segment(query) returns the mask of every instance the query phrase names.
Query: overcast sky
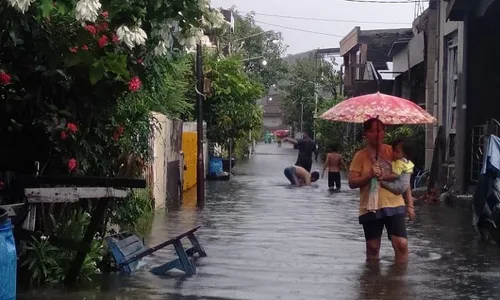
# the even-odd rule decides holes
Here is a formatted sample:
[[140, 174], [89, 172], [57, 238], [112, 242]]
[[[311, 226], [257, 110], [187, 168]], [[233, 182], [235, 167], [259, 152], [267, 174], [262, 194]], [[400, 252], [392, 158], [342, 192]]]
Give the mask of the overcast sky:
[[[394, 4], [366, 3], [359, 3], [343, 0], [309, 0], [305, 1], [293, 0], [212, 0], [212, 7], [221, 8], [229, 8], [235, 4], [238, 11], [245, 12], [255, 11], [257, 24], [266, 30], [274, 30], [282, 32], [285, 42], [289, 47], [286, 54], [293, 54], [319, 48], [339, 47], [339, 41], [343, 37], [357, 25], [363, 29], [410, 28], [414, 18], [415, 0], [408, 0], [412, 3]], [[296, 19], [262, 15], [261, 14], [321, 19], [350, 21], [348, 22], [310, 20]], [[378, 0], [382, 1], [402, 1], [400, 0]], [[311, 31], [318, 33], [305, 32], [303, 31]]]

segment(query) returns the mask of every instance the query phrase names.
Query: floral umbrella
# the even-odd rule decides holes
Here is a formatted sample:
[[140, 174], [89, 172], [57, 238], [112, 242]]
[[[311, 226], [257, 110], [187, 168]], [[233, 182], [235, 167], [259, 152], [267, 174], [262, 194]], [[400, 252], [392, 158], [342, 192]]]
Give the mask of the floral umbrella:
[[278, 130], [274, 131], [274, 134], [279, 137], [284, 137], [288, 136], [289, 132], [289, 130]]
[[369, 94], [351, 98], [341, 102], [322, 114], [320, 117], [325, 120], [346, 122], [355, 123], [362, 123], [371, 118], [378, 118], [385, 124], [425, 124], [437, 122], [435, 118], [422, 108], [413, 102], [399, 97], [388, 95], [377, 92], [373, 94]]
[[[320, 117], [326, 120], [356, 123], [362, 123], [371, 118], [377, 118], [385, 124], [425, 124], [437, 122], [435, 118], [422, 108], [416, 104], [408, 100], [394, 96], [383, 94], [379, 92], [373, 94], [369, 94], [351, 98], [341, 102], [322, 114]], [[367, 207], [368, 211], [376, 211], [378, 208], [378, 192], [380, 187], [376, 178], [373, 178], [370, 182], [370, 187], [369, 198]], [[378, 146], [375, 156], [375, 160], [378, 161]]]

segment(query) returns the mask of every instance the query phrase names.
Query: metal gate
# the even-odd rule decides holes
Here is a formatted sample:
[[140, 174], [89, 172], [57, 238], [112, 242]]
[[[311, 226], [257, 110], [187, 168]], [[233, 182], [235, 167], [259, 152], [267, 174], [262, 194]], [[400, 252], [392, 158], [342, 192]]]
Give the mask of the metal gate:
[[492, 119], [484, 125], [479, 125], [473, 126], [472, 130], [471, 141], [471, 161], [470, 172], [470, 181], [476, 183], [478, 182], [483, 161], [483, 155], [485, 150], [487, 139], [490, 134], [496, 135], [498, 136], [500, 132], [500, 123], [496, 119]]

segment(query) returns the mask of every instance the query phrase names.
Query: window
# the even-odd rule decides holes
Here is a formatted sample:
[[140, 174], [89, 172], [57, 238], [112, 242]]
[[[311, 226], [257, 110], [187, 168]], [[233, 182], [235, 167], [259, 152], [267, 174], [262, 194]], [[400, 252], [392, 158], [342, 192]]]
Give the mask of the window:
[[454, 160], [456, 152], [456, 147], [455, 143], [457, 119], [458, 93], [458, 53], [457, 34], [453, 33], [448, 39], [446, 56], [445, 61], [446, 65], [445, 76], [445, 91], [443, 100], [444, 108], [444, 114], [448, 144], [447, 155], [448, 160]]
[[455, 140], [456, 134], [454, 133], [450, 134], [449, 133], [448, 146], [448, 157], [450, 158], [454, 158], [456, 153], [455, 150], [456, 144], [455, 146], [456, 141]]

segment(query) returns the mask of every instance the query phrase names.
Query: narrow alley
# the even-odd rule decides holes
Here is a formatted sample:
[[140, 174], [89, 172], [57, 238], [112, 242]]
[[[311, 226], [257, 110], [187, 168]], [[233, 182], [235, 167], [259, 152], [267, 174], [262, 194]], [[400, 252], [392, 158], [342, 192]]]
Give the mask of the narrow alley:
[[[180, 272], [172, 271], [162, 278], [149, 274], [147, 267], [130, 276], [112, 276], [99, 280], [102, 285], [77, 292], [58, 292], [46, 290], [37, 290], [19, 296], [18, 299], [27, 299], [35, 294], [38, 299], [290, 299], [496, 299], [500, 291], [497, 283], [500, 278], [500, 250], [497, 246], [482, 244], [476, 237], [471, 226], [470, 213], [446, 207], [417, 204], [417, 220], [408, 225], [410, 248], [410, 262], [406, 270], [393, 265], [393, 252], [384, 233], [380, 268], [366, 267], [364, 260], [364, 241], [362, 227], [357, 223], [358, 191], [351, 191], [344, 180], [342, 192], [331, 194], [326, 190], [326, 179], [320, 179], [316, 188], [289, 188], [282, 169], [295, 162], [296, 151], [286, 144], [279, 148], [274, 144], [260, 144], [255, 155], [248, 162], [237, 164], [234, 178], [228, 182], [207, 182], [207, 205], [200, 211], [187, 194], [183, 207], [171, 210], [155, 219], [152, 235], [148, 243], [153, 245], [197, 225], [203, 225], [198, 236], [209, 256], [196, 261], [198, 275], [186, 279]], [[172, 250], [166, 248], [143, 262], [153, 265], [165, 262], [173, 256]], [[321, 169], [318, 164], [312, 169]]]

